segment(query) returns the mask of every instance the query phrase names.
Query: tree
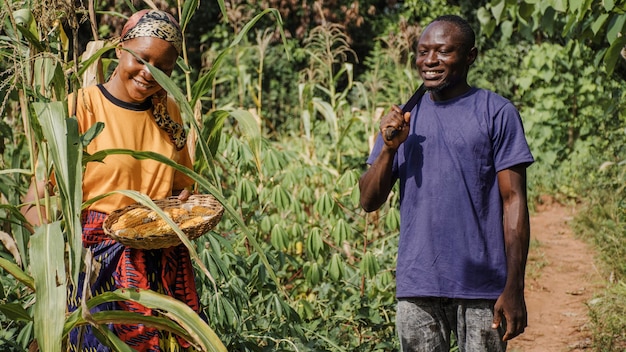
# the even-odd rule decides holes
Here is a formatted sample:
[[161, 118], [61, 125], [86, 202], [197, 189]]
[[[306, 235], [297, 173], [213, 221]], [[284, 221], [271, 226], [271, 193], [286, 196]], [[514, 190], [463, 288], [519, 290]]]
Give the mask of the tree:
[[582, 0], [552, 0], [546, 1], [526, 0], [522, 1], [500, 0], [494, 0], [479, 9], [477, 15], [481, 23], [483, 32], [488, 36], [494, 35], [497, 27], [504, 40], [516, 35], [531, 37], [537, 42], [547, 40], [565, 41], [574, 40], [579, 41], [595, 50], [597, 63], [603, 62], [609, 74], [614, 73], [619, 76], [622, 80], [626, 80], [626, 36], [622, 35], [626, 27], [626, 2], [610, 0], [604, 1]]

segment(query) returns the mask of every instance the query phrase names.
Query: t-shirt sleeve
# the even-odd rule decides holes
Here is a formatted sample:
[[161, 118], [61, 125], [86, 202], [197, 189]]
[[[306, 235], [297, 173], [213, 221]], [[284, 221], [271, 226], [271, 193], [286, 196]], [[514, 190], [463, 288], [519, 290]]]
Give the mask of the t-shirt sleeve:
[[[374, 145], [366, 162], [368, 165], [372, 165], [381, 152], [384, 144], [382, 137], [382, 133], [379, 132], [376, 138]], [[392, 175], [394, 182], [398, 177], [398, 157], [397, 153], [395, 154], [392, 169]], [[400, 148], [403, 148], [402, 144]]]
[[379, 132], [375, 140], [375, 143], [369, 156], [367, 160], [367, 164], [370, 165], [374, 162], [380, 153], [384, 142], [381, 137], [382, 136], [380, 132]]
[[526, 139], [520, 114], [511, 102], [507, 102], [496, 115], [494, 123], [494, 133], [493, 137], [494, 145], [494, 160], [497, 173], [498, 172], [517, 165], [524, 165], [527, 167], [534, 162], [534, 160]]

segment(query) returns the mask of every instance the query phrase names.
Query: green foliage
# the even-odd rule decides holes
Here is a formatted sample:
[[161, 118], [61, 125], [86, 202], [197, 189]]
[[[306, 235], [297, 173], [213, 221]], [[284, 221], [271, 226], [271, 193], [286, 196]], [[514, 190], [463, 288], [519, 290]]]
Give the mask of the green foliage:
[[619, 60], [624, 61], [626, 57], [620, 59], [620, 53], [626, 46], [626, 37], [618, 34], [623, 32], [626, 27], [626, 6], [623, 2], [582, 0], [568, 1], [559, 0], [543, 1], [538, 2], [533, 0], [521, 1], [496, 0], [489, 3], [479, 9], [477, 15], [485, 34], [490, 37], [498, 28], [503, 38], [507, 39], [512, 37], [515, 32], [525, 34], [527, 39], [532, 38], [532, 34], [539, 34], [563, 43], [562, 38], [583, 42], [588, 41], [595, 43], [599, 49], [596, 54], [596, 61], [603, 60], [606, 70], [610, 75], [614, 70]]
[[[577, 221], [579, 233], [594, 240], [618, 283], [624, 280], [623, 191], [624, 127], [626, 94], [622, 85], [609, 74], [612, 65], [600, 66], [600, 57], [613, 57], [623, 24], [622, 4], [578, 1], [518, 2], [499, 0], [474, 2], [409, 1], [395, 7], [362, 1], [356, 10], [326, 4], [310, 9], [284, 1], [276, 12], [253, 3], [195, 7], [196, 1], [184, 1], [180, 19], [186, 31], [188, 60], [178, 62], [183, 70], [171, 79], [151, 68], [157, 80], [178, 100], [188, 127], [198, 136], [193, 173], [199, 192], [215, 194], [228, 210], [217, 228], [189, 245], [198, 271], [197, 288], [212, 331], [229, 351], [395, 351], [399, 348], [394, 329], [395, 305], [394, 269], [399, 219], [397, 188], [379, 211], [367, 215], [358, 207], [358, 180], [382, 114], [393, 104], [402, 104], [420, 83], [414, 67], [414, 46], [423, 25], [440, 14], [460, 13], [483, 25], [476, 43], [484, 50], [470, 73], [470, 83], [499, 92], [519, 107], [536, 161], [528, 173], [531, 199], [548, 192], [560, 199], [589, 202], [589, 211]], [[14, 22], [2, 11], [3, 32], [0, 41], [2, 165], [0, 191], [7, 204], [0, 206], [2, 229], [11, 238], [0, 251], [0, 280], [0, 343], [6, 351], [24, 351], [40, 326], [33, 324], [35, 295], [30, 270], [29, 231], [21, 225], [18, 209], [30, 177], [46, 178], [51, 164], [68, 165], [64, 170], [77, 172], [77, 160], [90, 161], [102, 156], [81, 156], [69, 146], [86, 143], [93, 137], [73, 135], [58, 104], [74, 84], [74, 76], [63, 76], [74, 67], [61, 32], [45, 26], [48, 22], [29, 19], [29, 12], [18, 10]], [[623, 327], [620, 307], [609, 306], [624, 295], [618, 284], [600, 303], [591, 307], [596, 326], [596, 345], [623, 346]], [[43, 201], [53, 222], [54, 234], [71, 243], [75, 215], [76, 179], [69, 176], [61, 197], [47, 196]], [[181, 334], [192, 332], [168, 320], [151, 321]], [[153, 154], [112, 151], [169, 163]], [[54, 119], [39, 121], [46, 109], [58, 110]], [[79, 76], [95, 59], [73, 68]], [[85, 324], [74, 314], [65, 324]], [[110, 47], [95, 54], [104, 57]], [[140, 319], [115, 315], [115, 319]], [[32, 168], [36, 159], [46, 161]], [[69, 278], [78, 271], [68, 268]], [[51, 33], [43, 40], [38, 33]], [[48, 277], [44, 271], [35, 280]]]

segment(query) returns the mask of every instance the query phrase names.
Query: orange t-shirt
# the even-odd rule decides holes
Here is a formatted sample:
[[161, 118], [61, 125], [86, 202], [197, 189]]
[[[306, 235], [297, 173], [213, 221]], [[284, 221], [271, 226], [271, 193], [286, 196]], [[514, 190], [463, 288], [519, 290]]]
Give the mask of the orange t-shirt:
[[[90, 142], [86, 150], [90, 155], [100, 150], [116, 148], [156, 152], [182, 165], [192, 169], [192, 165], [187, 147], [177, 151], [166, 132], [159, 128], [154, 119], [150, 101], [143, 104], [134, 104], [121, 101], [110, 95], [102, 85], [87, 87], [78, 91], [77, 96], [76, 116], [78, 121], [80, 134], [84, 133], [97, 122], [104, 122], [104, 130]], [[193, 180], [165, 164], [150, 159], [137, 160], [127, 155], [109, 155], [101, 162], [88, 162], [83, 177], [83, 201], [116, 190], [136, 190], [153, 199], [160, 199], [170, 196], [173, 190], [180, 190], [192, 184]], [[118, 194], [112, 194], [90, 205], [89, 209], [107, 213], [134, 203], [134, 199]], [[168, 112], [173, 121], [182, 123], [179, 110], [174, 100], [168, 97]], [[73, 101], [72, 96], [68, 100], [71, 111]]]

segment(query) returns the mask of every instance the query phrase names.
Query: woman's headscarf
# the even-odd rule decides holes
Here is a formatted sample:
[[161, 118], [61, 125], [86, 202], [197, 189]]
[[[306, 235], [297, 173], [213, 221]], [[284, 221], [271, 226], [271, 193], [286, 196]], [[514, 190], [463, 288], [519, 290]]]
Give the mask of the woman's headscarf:
[[182, 46], [183, 36], [179, 25], [172, 15], [166, 12], [157, 10], [150, 10], [146, 9], [137, 12], [130, 17], [123, 28], [121, 34], [120, 42], [139, 37], [153, 37], [165, 40], [173, 45], [179, 55], [182, 50]]

